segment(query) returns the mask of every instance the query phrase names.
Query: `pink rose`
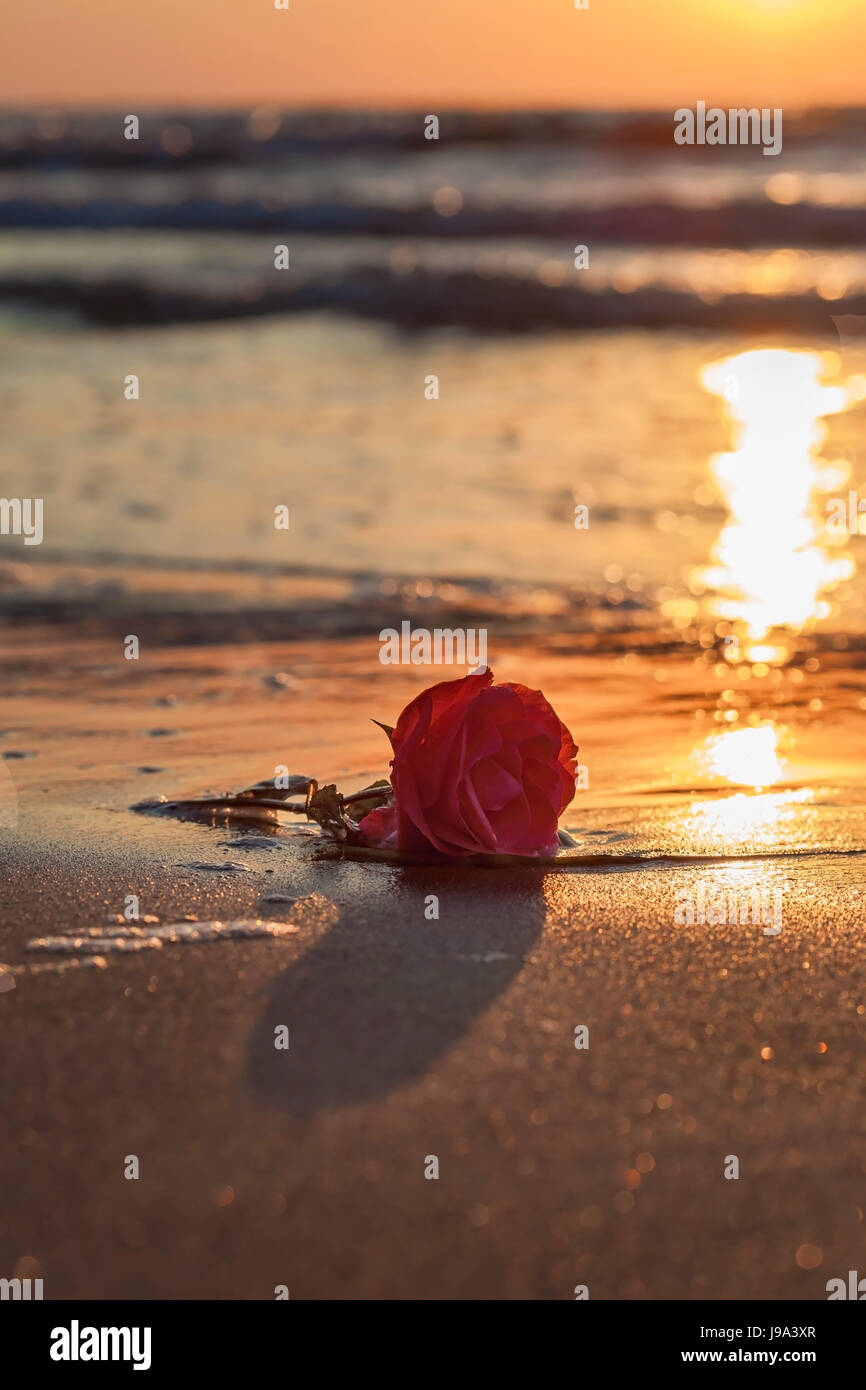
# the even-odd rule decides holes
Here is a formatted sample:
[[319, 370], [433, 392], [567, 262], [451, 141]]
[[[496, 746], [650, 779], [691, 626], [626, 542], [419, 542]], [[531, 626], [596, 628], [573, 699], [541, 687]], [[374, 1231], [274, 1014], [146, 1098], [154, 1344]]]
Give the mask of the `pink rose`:
[[438, 684], [420, 694], [403, 710], [391, 735], [393, 803], [370, 812], [359, 825], [367, 844], [410, 852], [439, 852], [446, 855], [501, 854], [536, 856], [556, 853], [558, 817], [574, 797], [577, 747], [543, 694], [512, 683], [493, 686], [492, 671]]

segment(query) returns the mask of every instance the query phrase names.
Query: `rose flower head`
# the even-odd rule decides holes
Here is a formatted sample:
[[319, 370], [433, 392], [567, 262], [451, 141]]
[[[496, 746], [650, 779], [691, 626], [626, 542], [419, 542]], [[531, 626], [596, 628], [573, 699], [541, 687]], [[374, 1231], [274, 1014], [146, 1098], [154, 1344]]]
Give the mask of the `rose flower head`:
[[574, 796], [577, 748], [569, 732], [541, 693], [513, 683], [494, 685], [492, 672], [488, 670], [438, 684], [422, 692], [405, 707], [390, 735], [393, 751], [391, 779], [393, 802], [370, 812], [360, 823], [361, 838], [369, 845], [414, 853], [435, 851], [448, 856], [491, 854], [546, 856], [556, 853], [558, 818]]

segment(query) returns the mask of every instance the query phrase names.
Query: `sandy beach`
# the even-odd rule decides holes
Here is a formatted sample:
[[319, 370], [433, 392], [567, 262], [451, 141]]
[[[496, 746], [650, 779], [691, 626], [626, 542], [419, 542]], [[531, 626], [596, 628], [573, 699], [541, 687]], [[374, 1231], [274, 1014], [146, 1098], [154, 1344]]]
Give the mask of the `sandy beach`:
[[[58, 658], [56, 612], [3, 626], [2, 744], [7, 782], [4, 870], [0, 958], [16, 983], [0, 1000], [7, 1069], [3, 1185], [17, 1197], [6, 1209], [2, 1237], [5, 1265], [42, 1276], [50, 1298], [270, 1299], [285, 1284], [292, 1298], [569, 1299], [579, 1283], [596, 1299], [823, 1298], [826, 1280], [863, 1262], [865, 968], [859, 944], [866, 925], [862, 880], [866, 802], [850, 771], [862, 763], [864, 672], [853, 658], [819, 724], [809, 708], [824, 672], [774, 689], [798, 735], [794, 778], [768, 793], [694, 782], [688, 756], [724, 676], [681, 656], [616, 657], [533, 649], [517, 638], [495, 655], [502, 680], [529, 670], [575, 731], [593, 778], [563, 818], [584, 853], [646, 855], [646, 863], [572, 870], [399, 867], [340, 858], [305, 821], [266, 831], [177, 821], [128, 809], [142, 799], [248, 786], [281, 764], [352, 790], [387, 771], [386, 741], [368, 717], [390, 720], [427, 675], [364, 661], [361, 641], [255, 640], [255, 616], [235, 620], [245, 642], [191, 641], [188, 616], [160, 617], [142, 585], [138, 605], [150, 611], [148, 657], [133, 669], [119, 657], [120, 628], [101, 603]], [[264, 918], [298, 927], [278, 939], [165, 945], [88, 963], [82, 954], [28, 950], [33, 940], [107, 926], [132, 892], [159, 923]], [[782, 888], [785, 922], [775, 938], [758, 925], [677, 925], [676, 894], [697, 882]], [[848, 769], [826, 763], [828, 722]], [[722, 856], [723, 863], [669, 863], [674, 856]], [[140, 1180], [123, 1179], [127, 1156], [139, 1157]], [[740, 1158], [739, 1181], [722, 1176], [729, 1155]], [[273, 1047], [278, 1026], [290, 1028], [289, 1051]], [[439, 1157], [439, 1180], [424, 1180], [429, 1155]], [[439, 920], [424, 917], [429, 894], [439, 897]], [[587, 1049], [574, 1046], [578, 1026], [589, 1028]]]

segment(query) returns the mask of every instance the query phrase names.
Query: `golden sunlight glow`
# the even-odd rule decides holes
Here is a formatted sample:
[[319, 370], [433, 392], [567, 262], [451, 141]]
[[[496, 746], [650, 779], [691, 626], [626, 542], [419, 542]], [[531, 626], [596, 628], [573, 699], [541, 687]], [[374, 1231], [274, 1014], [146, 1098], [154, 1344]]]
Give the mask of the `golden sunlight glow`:
[[780, 644], [764, 644], [760, 643], [750, 645], [743, 649], [742, 656], [749, 663], [772, 665], [780, 665], [785, 663], [789, 656], [788, 648]]
[[713, 773], [736, 785], [754, 787], [766, 787], [774, 785], [782, 776], [783, 766], [778, 753], [779, 732], [772, 724], [766, 724], [723, 732], [711, 736], [704, 747], [701, 756], [704, 766]]
[[693, 803], [686, 814], [683, 830], [684, 835], [696, 838], [716, 838], [721, 845], [748, 842], [752, 848], [777, 846], [787, 826], [797, 826], [803, 813], [798, 808], [812, 800], [814, 793], [810, 788], [798, 788], [779, 792], [770, 792], [754, 795], [742, 792], [719, 799], [715, 798]]
[[726, 399], [730, 414], [740, 425], [735, 452], [714, 456], [710, 465], [731, 513], [713, 550], [715, 565], [701, 572], [700, 580], [718, 593], [715, 609], [724, 618], [745, 623], [749, 637], [758, 642], [773, 628], [801, 629], [810, 620], [826, 616], [829, 610], [822, 594], [852, 574], [851, 556], [830, 555], [821, 543], [820, 523], [814, 511], [814, 494], [834, 485], [838, 478], [816, 452], [826, 433], [821, 417], [843, 410], [852, 400], [845, 387], [823, 385], [818, 378], [839, 365], [834, 355], [780, 350], [751, 350], [706, 366], [700, 376], [705, 389]]

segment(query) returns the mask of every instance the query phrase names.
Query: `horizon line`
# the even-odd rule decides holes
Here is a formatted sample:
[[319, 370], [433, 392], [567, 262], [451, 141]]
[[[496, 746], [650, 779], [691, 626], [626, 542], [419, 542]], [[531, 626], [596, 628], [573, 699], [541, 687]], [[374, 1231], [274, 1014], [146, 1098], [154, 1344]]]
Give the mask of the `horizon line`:
[[[31, 99], [0, 104], [0, 114], [64, 108], [72, 111], [95, 114], [131, 109], [184, 111], [194, 113], [228, 112], [267, 109], [285, 113], [338, 113], [369, 112], [385, 114], [414, 114], [431, 105], [417, 100], [373, 103], [358, 102], [341, 99], [311, 101], [298, 104], [288, 104], [259, 96], [253, 100], [230, 100], [212, 103], [200, 102], [190, 103], [182, 98], [137, 99], [133, 97], [120, 101], [93, 102], [72, 98]], [[440, 106], [435, 113], [540, 115], [545, 114], [583, 114], [660, 115], [676, 108], [673, 98], [671, 103], [638, 106], [616, 105], [552, 105], [451, 102]], [[826, 111], [866, 111], [866, 103], [819, 101], [782, 105], [790, 115]], [[693, 103], [704, 100], [707, 107], [756, 107], [760, 110], [768, 103], [730, 98], [726, 101], [695, 96]], [[684, 98], [676, 98], [681, 107]]]

